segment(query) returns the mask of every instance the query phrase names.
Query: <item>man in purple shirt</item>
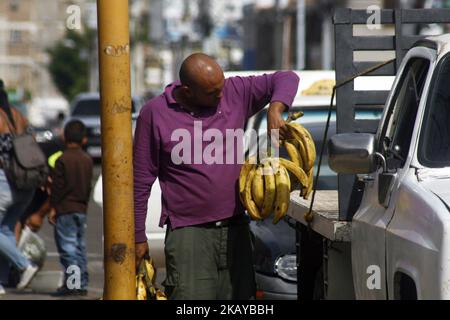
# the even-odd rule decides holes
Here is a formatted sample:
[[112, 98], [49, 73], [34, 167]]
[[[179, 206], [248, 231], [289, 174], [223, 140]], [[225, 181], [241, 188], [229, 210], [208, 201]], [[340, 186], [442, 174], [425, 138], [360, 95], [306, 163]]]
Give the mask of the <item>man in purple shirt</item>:
[[242, 162], [242, 141], [235, 141], [236, 132], [243, 131], [247, 120], [269, 103], [268, 115], [268, 131], [278, 128], [281, 139], [286, 133], [285, 122], [282, 117], [283, 111], [290, 107], [296, 94], [299, 78], [295, 73], [288, 71], [251, 77], [236, 77], [225, 79], [221, 68], [213, 59], [206, 55], [198, 53], [190, 56], [184, 61], [180, 69], [180, 80], [167, 86], [163, 94], [149, 101], [141, 110], [136, 127], [134, 145], [134, 192], [136, 259], [137, 266], [149, 250], [145, 233], [147, 206], [151, 186], [158, 176], [162, 192], [162, 211], [159, 226], [167, 225], [165, 244], [166, 266], [167, 275], [164, 285], [170, 299], [249, 299], [255, 296], [255, 287], [248, 219], [239, 200], [237, 183]]

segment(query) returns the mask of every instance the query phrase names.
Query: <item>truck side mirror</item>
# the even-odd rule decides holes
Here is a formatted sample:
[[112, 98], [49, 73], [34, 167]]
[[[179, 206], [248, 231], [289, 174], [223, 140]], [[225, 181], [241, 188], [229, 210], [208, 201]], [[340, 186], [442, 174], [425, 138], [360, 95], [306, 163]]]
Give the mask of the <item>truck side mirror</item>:
[[345, 133], [341, 134], [337, 134], [331, 137], [328, 143], [329, 160], [328, 163], [330, 168], [337, 173], [350, 174], [366, 174], [374, 172], [377, 167], [375, 148], [375, 137], [373, 134], [365, 133]]

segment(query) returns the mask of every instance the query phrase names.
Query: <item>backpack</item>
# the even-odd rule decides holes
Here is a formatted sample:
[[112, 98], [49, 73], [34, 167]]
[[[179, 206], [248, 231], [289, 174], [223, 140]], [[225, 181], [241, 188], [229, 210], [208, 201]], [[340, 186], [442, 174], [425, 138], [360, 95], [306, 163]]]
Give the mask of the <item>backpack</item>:
[[28, 133], [17, 135], [16, 132], [14, 123], [11, 123], [7, 117], [1, 112], [0, 113], [7, 123], [12, 135], [12, 147], [10, 161], [6, 163], [3, 163], [3, 169], [8, 180], [16, 189], [23, 190], [27, 190], [34, 189], [43, 185], [46, 183], [49, 173], [46, 158], [44, 154], [32, 135]]

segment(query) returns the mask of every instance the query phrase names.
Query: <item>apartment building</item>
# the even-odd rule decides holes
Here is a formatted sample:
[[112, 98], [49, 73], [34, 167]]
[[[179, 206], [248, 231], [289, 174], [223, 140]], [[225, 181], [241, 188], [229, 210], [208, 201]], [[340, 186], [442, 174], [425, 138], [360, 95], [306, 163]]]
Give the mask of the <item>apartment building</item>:
[[65, 33], [67, 20], [71, 13], [67, 9], [73, 4], [81, 6], [90, 1], [84, 0], [1, 0], [0, 5], [0, 76], [5, 82], [8, 88], [17, 90], [19, 92], [28, 92], [33, 97], [40, 96], [58, 96], [59, 94], [52, 83], [51, 78], [46, 67], [49, 60], [46, 50], [62, 37]]

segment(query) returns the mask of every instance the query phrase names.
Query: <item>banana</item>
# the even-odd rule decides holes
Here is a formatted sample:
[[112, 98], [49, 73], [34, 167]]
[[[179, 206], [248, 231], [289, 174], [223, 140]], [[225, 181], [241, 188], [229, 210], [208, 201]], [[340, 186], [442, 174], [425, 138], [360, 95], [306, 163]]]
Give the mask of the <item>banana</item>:
[[144, 275], [142, 274], [138, 274], [136, 278], [137, 299], [138, 300], [147, 300], [147, 296], [146, 287], [143, 279]]
[[316, 153], [314, 141], [312, 139], [310, 134], [302, 125], [297, 123], [291, 124], [286, 124], [293, 137], [303, 144], [303, 146], [305, 149], [305, 154], [301, 149], [300, 151], [302, 155], [304, 168], [307, 173], [313, 167], [316, 157]]
[[156, 300], [167, 300], [167, 298], [165, 294], [165, 293], [158, 289], [156, 292]]
[[297, 126], [294, 126], [294, 124], [287, 124], [287, 126], [288, 130], [293, 138], [294, 139], [291, 139], [297, 148], [301, 156], [303, 164], [302, 168], [303, 167], [308, 163], [307, 150], [306, 142], [304, 138], [303, 137], [303, 133], [299, 132], [299, 130], [297, 130]]
[[[303, 167], [303, 160], [300, 152], [298, 148], [297, 147], [300, 143], [300, 142], [294, 139], [289, 139], [291, 140], [285, 140], [283, 145], [284, 145], [288, 154], [290, 158], [293, 163], [301, 168]], [[300, 188], [299, 187], [297, 182], [293, 180], [291, 180], [291, 188], [296, 189]]]
[[274, 207], [274, 214], [273, 223], [276, 224], [285, 216], [289, 206], [290, 198], [290, 181], [288, 173], [285, 167], [277, 161], [272, 162], [275, 171], [276, 195]]
[[313, 158], [315, 162], [316, 156], [316, 150], [314, 140], [311, 134], [304, 126], [299, 123], [294, 123], [293, 126], [298, 130], [304, 133], [308, 138], [309, 146], [311, 149], [312, 158]]
[[289, 113], [288, 117], [286, 121], [286, 123], [289, 123], [296, 120], [301, 117], [303, 117], [304, 113], [301, 111], [297, 111], [299, 112]]
[[307, 186], [308, 184], [308, 177], [303, 169], [294, 164], [292, 161], [283, 158], [279, 158], [280, 165], [284, 167], [296, 177], [301, 184], [303, 188]]
[[305, 195], [303, 195], [304, 199], [306, 199], [307, 200], [313, 189], [313, 183], [314, 178], [313, 169], [311, 169], [308, 173], [308, 187], [306, 189]]
[[303, 167], [303, 163], [304, 163], [302, 155], [302, 153], [304, 153], [306, 152], [304, 146], [303, 148], [303, 144], [299, 141], [294, 139], [290, 139], [289, 141], [296, 149], [297, 155], [298, 153], [298, 159], [299, 165], [302, 169]]
[[264, 219], [268, 217], [271, 214], [276, 194], [276, 190], [275, 179], [271, 165], [269, 160], [267, 158], [263, 165], [264, 181], [264, 199], [261, 211], [261, 217]]
[[313, 141], [312, 135], [310, 133], [302, 124], [298, 123], [292, 123], [293, 126], [297, 128], [303, 132]]
[[150, 288], [154, 284], [155, 270], [153, 266], [152, 260], [151, 258], [149, 259], [145, 259], [143, 260], [145, 272], [145, 281], [148, 287]]
[[260, 209], [261, 209], [263, 204], [264, 198], [264, 188], [263, 169], [260, 165], [256, 168], [256, 172], [253, 179], [252, 184], [252, 196], [259, 210]]
[[243, 197], [245, 190], [246, 181], [249, 173], [255, 166], [255, 157], [250, 157], [250, 158], [246, 160], [244, 164], [242, 165], [239, 178], [239, 198], [244, 205], [244, 201]]
[[256, 204], [252, 198], [252, 185], [253, 179], [256, 173], [256, 169], [254, 166], [251, 171], [249, 173], [247, 177], [245, 187], [243, 199], [244, 201], [244, 205], [247, 209], [248, 213], [253, 220], [260, 220], [262, 219], [260, 213], [260, 212]]
[[150, 288], [149, 286], [149, 289], [150, 293], [149, 291], [150, 296], [152, 299], [156, 297], [157, 288], [156, 290], [155, 286], [151, 286]]
[[284, 143], [284, 145], [288, 154], [291, 159], [292, 163], [293, 162], [300, 167], [303, 167], [303, 160], [299, 151], [294, 144], [295, 143], [294, 140], [288, 141], [290, 140], [285, 140]]

